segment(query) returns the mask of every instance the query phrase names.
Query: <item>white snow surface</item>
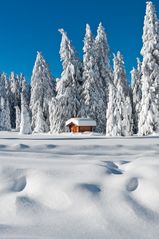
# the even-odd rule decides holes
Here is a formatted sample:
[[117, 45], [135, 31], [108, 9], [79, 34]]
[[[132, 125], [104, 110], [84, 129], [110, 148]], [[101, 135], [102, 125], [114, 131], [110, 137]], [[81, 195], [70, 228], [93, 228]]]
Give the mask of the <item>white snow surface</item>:
[[112, 138], [90, 134], [82, 135], [77, 135], [65, 134], [57, 136], [47, 134], [23, 136], [15, 132], [0, 132], [0, 238], [29, 239], [27, 238], [62, 239], [159, 239], [159, 141], [159, 136], [144, 137]]

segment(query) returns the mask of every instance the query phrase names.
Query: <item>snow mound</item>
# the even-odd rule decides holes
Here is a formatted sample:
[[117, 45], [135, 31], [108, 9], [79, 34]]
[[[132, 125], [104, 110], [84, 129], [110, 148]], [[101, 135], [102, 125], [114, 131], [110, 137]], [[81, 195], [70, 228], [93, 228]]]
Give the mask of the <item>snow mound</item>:
[[127, 191], [131, 192], [136, 190], [139, 184], [138, 181], [139, 180], [135, 177], [134, 177], [130, 179], [126, 187], [127, 189]]
[[0, 174], [0, 238], [48, 238], [79, 239], [84, 238], [99, 239], [132, 239], [137, 238], [154, 239], [158, 239], [159, 231], [158, 225], [159, 221], [159, 206], [158, 202], [159, 194], [159, 164], [158, 157], [159, 151], [158, 137], [140, 138], [109, 138], [99, 136], [87, 137], [74, 137], [44, 135], [22, 136], [15, 133], [3, 133], [0, 140]]

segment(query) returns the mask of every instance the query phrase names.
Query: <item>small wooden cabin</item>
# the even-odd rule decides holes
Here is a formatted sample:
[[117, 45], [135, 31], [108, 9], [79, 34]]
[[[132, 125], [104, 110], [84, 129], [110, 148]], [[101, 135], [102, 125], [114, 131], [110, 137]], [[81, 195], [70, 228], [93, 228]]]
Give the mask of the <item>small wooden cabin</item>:
[[83, 132], [92, 132], [96, 125], [96, 121], [93, 120], [89, 118], [72, 118], [70, 119], [66, 122], [66, 126], [69, 127], [70, 132], [74, 133]]

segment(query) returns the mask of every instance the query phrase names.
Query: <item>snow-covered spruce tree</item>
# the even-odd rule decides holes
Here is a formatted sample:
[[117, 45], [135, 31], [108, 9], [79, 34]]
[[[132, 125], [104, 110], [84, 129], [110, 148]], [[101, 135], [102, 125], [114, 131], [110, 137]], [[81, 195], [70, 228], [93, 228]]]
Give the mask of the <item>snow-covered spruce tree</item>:
[[39, 113], [39, 108], [40, 110], [40, 114], [43, 114], [42, 118], [43, 118], [47, 125], [47, 127], [42, 128], [46, 130], [43, 132], [47, 132], [49, 129], [50, 124], [49, 119], [49, 103], [51, 100], [54, 95], [55, 97], [55, 82], [53, 79], [49, 70], [48, 64], [46, 62], [41, 53], [37, 52], [37, 56], [33, 70], [31, 81], [31, 95], [30, 106], [32, 114], [32, 125], [33, 131], [36, 127], [36, 133], [38, 128], [37, 125]]
[[2, 77], [2, 75], [0, 75], [0, 130], [3, 130], [4, 116], [3, 112], [5, 99], [6, 97], [5, 83]]
[[[21, 74], [20, 76], [16, 75], [12, 72], [9, 78], [9, 80], [5, 73], [2, 73], [0, 77], [0, 96], [4, 97], [3, 98], [1, 102], [3, 102], [1, 106], [1, 109], [4, 108], [3, 113], [4, 116], [7, 112], [7, 114], [5, 117], [7, 116], [7, 118], [10, 122], [11, 123], [7, 122], [6, 120], [6, 124], [7, 126], [4, 127], [10, 129], [10, 123], [12, 128], [16, 128], [18, 132], [19, 129], [20, 119], [21, 98], [20, 95], [22, 91], [25, 91], [24, 89], [29, 87], [28, 86], [28, 85], [26, 81], [25, 82], [25, 77]], [[26, 93], [28, 96], [28, 91], [27, 90]], [[24, 86], [25, 84], [25, 88]], [[9, 105], [9, 109], [8, 107]], [[10, 117], [10, 121], [9, 119]]]
[[78, 116], [80, 103], [79, 102], [79, 90], [81, 79], [81, 63], [68, 37], [66, 32], [62, 29], [58, 30], [62, 35], [62, 39], [60, 49], [60, 55], [62, 63], [63, 69], [63, 71], [60, 78], [57, 83], [57, 93], [56, 98], [53, 99], [50, 104], [50, 116], [51, 132], [54, 133], [58, 133], [66, 131], [65, 123], [69, 118]]
[[12, 128], [16, 128], [16, 110], [15, 108], [17, 105], [20, 109], [20, 90], [18, 76], [13, 72], [12, 72], [9, 78], [10, 90], [9, 100], [10, 106], [10, 112], [11, 122], [11, 126]]
[[9, 102], [7, 98], [6, 100], [2, 97], [0, 97], [0, 130], [9, 131], [11, 130], [10, 117], [10, 115]]
[[83, 117], [89, 117], [95, 120], [96, 120], [97, 124], [96, 131], [100, 133], [104, 133], [105, 132], [106, 122], [106, 113], [105, 115], [106, 110], [105, 93], [105, 89], [103, 89], [103, 80], [100, 76], [99, 67], [97, 63], [97, 56], [96, 45], [89, 25], [87, 23], [86, 27], [86, 31], [84, 41], [84, 45], [83, 50], [84, 54], [83, 59], [83, 89], [81, 95], [81, 106], [80, 115]]
[[102, 27], [102, 23], [100, 23], [97, 30], [97, 35], [95, 39], [96, 54], [97, 58], [97, 62], [99, 69], [99, 73], [101, 78], [103, 82], [103, 90], [104, 90], [106, 95], [105, 99], [107, 102], [108, 96], [108, 89], [109, 83], [111, 83], [113, 79], [112, 78], [112, 70], [110, 64], [109, 55], [109, 51], [110, 51], [108, 43], [106, 34], [103, 25]]
[[9, 80], [6, 73], [3, 72], [1, 75], [1, 78], [3, 82], [5, 89], [5, 93], [7, 98], [9, 99], [10, 95], [10, 85]]
[[30, 91], [29, 93], [30, 86], [25, 79], [24, 75], [23, 74], [17, 75], [13, 72], [12, 72], [9, 79], [8, 83], [9, 83], [8, 87], [7, 87], [9, 91], [9, 101], [11, 116], [11, 122], [12, 128], [16, 128], [16, 121], [19, 119], [16, 119], [16, 114], [18, 117], [16, 110], [17, 108], [21, 109], [21, 95], [22, 91], [25, 92], [27, 99], [29, 105]]
[[18, 133], [20, 129], [21, 117], [21, 111], [18, 105], [16, 107], [15, 105], [16, 115], [16, 130]]
[[19, 90], [20, 86], [19, 88], [19, 82], [18, 75], [17, 75], [13, 72], [12, 71], [9, 78], [10, 84], [10, 89], [13, 96], [12, 99], [15, 103], [13, 104], [16, 105], [19, 103], [19, 98], [20, 98], [19, 94], [20, 88]]
[[43, 111], [41, 105], [39, 104], [41, 103], [37, 101], [37, 107], [36, 105], [37, 109], [37, 115], [35, 123], [36, 127], [34, 129], [34, 133], [39, 133], [48, 132], [49, 130], [48, 125], [45, 120], [44, 117]]
[[2, 113], [4, 114], [4, 118], [3, 116], [4, 121], [3, 126], [4, 130], [9, 131], [11, 130], [10, 113], [9, 102], [7, 98], [5, 102], [4, 101], [5, 104], [2, 109]]
[[5, 81], [3, 75], [4, 74], [0, 75], [0, 97], [5, 98], [6, 98], [6, 92]]
[[21, 117], [20, 130], [20, 134], [30, 134], [32, 133], [31, 126], [31, 122], [29, 109], [26, 97], [23, 91], [21, 94]]
[[6, 88], [6, 80], [5, 82], [6, 78], [4, 76], [4, 74], [0, 75], [0, 130], [5, 130], [7, 131], [11, 129], [10, 118], [10, 114], [9, 103], [8, 96]]
[[109, 136], [127, 136], [132, 134], [132, 111], [130, 98], [129, 93], [128, 83], [126, 77], [126, 73], [125, 71], [123, 58], [120, 52], [118, 52], [116, 56], [114, 54], [114, 82], [110, 87], [108, 106], [107, 113], [107, 123], [106, 130], [107, 128], [106, 135]]
[[118, 100], [116, 96], [117, 92], [117, 88], [113, 85], [115, 84], [110, 84], [109, 87], [109, 94], [107, 110], [106, 115], [107, 120], [106, 131], [106, 135], [109, 136], [120, 136], [122, 131], [122, 123], [120, 115], [120, 112], [118, 106]]
[[[25, 76], [21, 73], [18, 78], [19, 78], [19, 82], [20, 94], [20, 96], [22, 92], [23, 93], [25, 97], [27, 103], [29, 106], [30, 98], [30, 84], [26, 81]], [[21, 101], [21, 96], [20, 99]]]
[[[104, 103], [105, 101], [105, 106], [103, 110], [103, 115], [106, 115], [107, 105], [109, 94], [109, 84], [111, 84], [113, 80], [113, 74], [112, 70], [110, 66], [109, 53], [109, 47], [106, 34], [103, 25], [102, 27], [102, 23], [100, 23], [97, 30], [97, 35], [95, 41], [96, 53], [97, 59], [97, 63], [99, 70], [100, 79], [103, 91], [104, 91], [103, 98]], [[106, 118], [104, 124], [105, 126], [106, 124]], [[105, 132], [105, 131], [106, 130], [102, 131]]]
[[133, 68], [131, 72], [131, 87], [132, 103], [132, 107], [133, 125], [133, 131], [136, 135], [138, 132], [139, 115], [141, 108], [142, 90], [142, 84], [141, 79], [142, 75], [141, 68], [142, 64], [138, 57], [137, 59], [137, 69]]
[[142, 91], [141, 110], [139, 116], [139, 122], [138, 126], [139, 130], [139, 135], [143, 136], [146, 135], [151, 134], [159, 131], [159, 21], [156, 14], [155, 8], [152, 2], [147, 2], [145, 20], [144, 18], [143, 38], [142, 36], [143, 42], [143, 46], [141, 50], [141, 55], [143, 56], [142, 69]]

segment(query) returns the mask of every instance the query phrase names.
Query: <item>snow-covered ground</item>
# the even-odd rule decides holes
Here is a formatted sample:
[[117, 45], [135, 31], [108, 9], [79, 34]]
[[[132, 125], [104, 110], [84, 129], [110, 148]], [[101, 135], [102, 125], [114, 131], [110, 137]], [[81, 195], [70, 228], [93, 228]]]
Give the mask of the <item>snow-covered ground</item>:
[[56, 136], [48, 135], [20, 136], [16, 133], [8, 133], [0, 132], [0, 238], [21, 238], [66, 239], [155, 239], [159, 239], [159, 137], [153, 137], [139, 138], [135, 137], [125, 138], [107, 138], [99, 136], [76, 136], [66, 135]]

